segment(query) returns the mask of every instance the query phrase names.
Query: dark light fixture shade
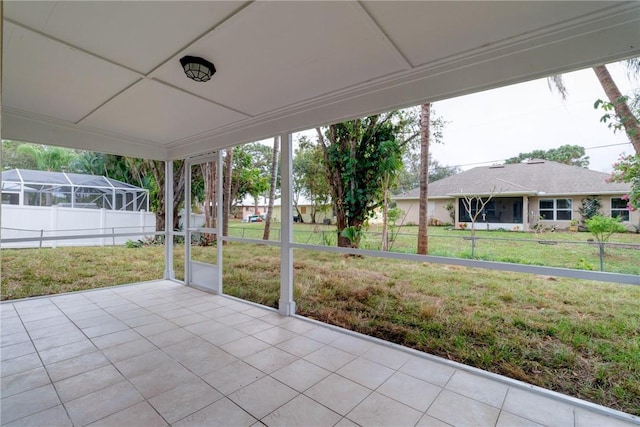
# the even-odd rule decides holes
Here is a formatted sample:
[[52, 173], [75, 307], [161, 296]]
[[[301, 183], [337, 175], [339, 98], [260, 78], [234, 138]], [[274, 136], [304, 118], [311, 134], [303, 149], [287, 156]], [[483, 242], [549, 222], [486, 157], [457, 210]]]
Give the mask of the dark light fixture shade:
[[198, 82], [205, 82], [209, 80], [216, 71], [215, 66], [210, 62], [200, 57], [186, 56], [180, 59], [180, 61], [186, 75], [191, 79]]

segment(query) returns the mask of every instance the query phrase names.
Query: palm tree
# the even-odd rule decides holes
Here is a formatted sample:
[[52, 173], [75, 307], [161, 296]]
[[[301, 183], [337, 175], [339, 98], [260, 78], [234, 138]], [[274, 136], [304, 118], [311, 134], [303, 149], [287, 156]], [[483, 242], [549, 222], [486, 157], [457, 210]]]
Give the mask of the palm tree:
[[[592, 68], [605, 92], [606, 95], [613, 107], [615, 112], [624, 128], [627, 135], [635, 150], [636, 154], [640, 154], [640, 124], [638, 120], [632, 112], [625, 98], [621, 93], [611, 76], [605, 65], [599, 65]], [[568, 93], [560, 74], [548, 78], [548, 83], [551, 88], [556, 88], [565, 100]], [[640, 57], [625, 61], [625, 65], [630, 76], [640, 74]]]
[[419, 210], [419, 224], [418, 235], [417, 254], [428, 255], [428, 199], [428, 177], [430, 130], [430, 121], [431, 103], [421, 104], [420, 123], [420, 143], [421, 147], [420, 162], [420, 187]]

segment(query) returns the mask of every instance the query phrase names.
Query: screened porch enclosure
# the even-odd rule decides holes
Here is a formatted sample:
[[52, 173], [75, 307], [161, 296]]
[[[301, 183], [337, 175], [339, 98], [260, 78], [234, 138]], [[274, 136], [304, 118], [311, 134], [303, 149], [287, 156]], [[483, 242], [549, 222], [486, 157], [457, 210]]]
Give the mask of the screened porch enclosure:
[[104, 209], [118, 211], [149, 211], [149, 190], [103, 176], [89, 175], [85, 174], [18, 169], [14, 169], [2, 172], [2, 203], [11, 205], [34, 206], [54, 206], [93, 209]]
[[511, 230], [516, 226], [522, 231], [524, 226], [523, 208], [524, 204], [523, 197], [495, 197], [487, 201], [488, 198], [474, 199], [467, 202], [462, 198], [458, 199], [459, 222], [464, 223], [471, 223], [474, 216], [476, 228], [485, 228], [490, 229], [503, 228]]

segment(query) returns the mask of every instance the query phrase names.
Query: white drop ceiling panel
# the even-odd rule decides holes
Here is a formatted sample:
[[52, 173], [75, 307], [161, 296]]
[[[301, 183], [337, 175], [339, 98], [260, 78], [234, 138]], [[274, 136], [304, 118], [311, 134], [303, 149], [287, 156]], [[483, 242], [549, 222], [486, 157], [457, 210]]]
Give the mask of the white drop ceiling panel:
[[[640, 55], [640, 2], [597, 1], [439, 2], [435, 1], [82, 1], [4, 1], [2, 101], [2, 134], [3, 138], [88, 149], [102, 148], [111, 153], [166, 159], [183, 158], [274, 135], [428, 101], [434, 101]], [[178, 59], [186, 54], [201, 56], [215, 63], [218, 71], [208, 83], [196, 83], [185, 78]]]
[[157, 78], [253, 116], [281, 108], [404, 69], [409, 68], [356, 2], [261, 2], [243, 10], [183, 53], [200, 55], [214, 62], [218, 71], [209, 84], [201, 85], [188, 81], [172, 61], [152, 75]]
[[3, 106], [75, 123], [112, 96], [140, 78], [135, 73], [79, 51], [66, 45], [55, 42], [41, 35], [9, 23], [4, 24], [3, 53], [5, 60], [3, 67], [3, 87], [2, 100]]
[[167, 54], [177, 52], [222, 21], [235, 10], [242, 6], [243, 2], [223, 1], [158, 1], [63, 1], [59, 2], [45, 1], [7, 1], [5, 5], [5, 17], [15, 20], [55, 38], [142, 73], [147, 73], [167, 59]]
[[113, 132], [119, 135], [128, 135], [160, 144], [165, 144], [198, 135], [213, 128], [243, 119], [245, 116], [183, 92], [151, 80], [144, 80], [134, 86], [102, 107], [82, 121], [82, 125]]

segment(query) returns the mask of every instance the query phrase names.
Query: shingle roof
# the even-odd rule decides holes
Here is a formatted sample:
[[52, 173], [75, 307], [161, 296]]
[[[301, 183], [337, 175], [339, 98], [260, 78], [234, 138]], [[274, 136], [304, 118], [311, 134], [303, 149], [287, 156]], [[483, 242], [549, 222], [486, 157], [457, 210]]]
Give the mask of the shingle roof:
[[[482, 167], [477, 167], [461, 173], [430, 183], [428, 191], [430, 198], [454, 197], [465, 194], [486, 195], [490, 194], [513, 195], [586, 195], [611, 194], [624, 194], [630, 191], [630, 184], [608, 182], [609, 174], [578, 167], [545, 160], [534, 160], [527, 163]], [[394, 197], [396, 199], [414, 199], [419, 197], [419, 187]]]

